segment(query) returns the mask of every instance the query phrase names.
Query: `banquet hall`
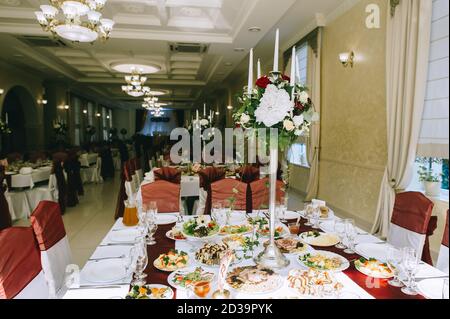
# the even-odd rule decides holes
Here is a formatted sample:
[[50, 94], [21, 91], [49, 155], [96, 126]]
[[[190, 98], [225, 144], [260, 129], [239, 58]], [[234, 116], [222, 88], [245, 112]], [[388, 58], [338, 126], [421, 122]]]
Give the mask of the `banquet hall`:
[[0, 0], [0, 157], [0, 299], [322, 299], [408, 299], [449, 299], [449, 0]]

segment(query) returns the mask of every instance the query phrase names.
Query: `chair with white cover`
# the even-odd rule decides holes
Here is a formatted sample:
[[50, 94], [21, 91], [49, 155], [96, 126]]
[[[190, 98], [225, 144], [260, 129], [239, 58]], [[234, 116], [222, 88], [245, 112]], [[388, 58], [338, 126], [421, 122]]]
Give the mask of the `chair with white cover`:
[[31, 209], [35, 209], [41, 201], [57, 201], [57, 187], [56, 178], [55, 174], [51, 174], [47, 185], [35, 187], [32, 189], [26, 191], [27, 198]]
[[434, 204], [420, 192], [404, 192], [396, 195], [396, 196], [387, 242], [397, 248], [409, 247], [415, 249], [418, 258], [421, 259], [425, 242], [427, 238], [427, 232]]
[[61, 211], [58, 203], [47, 201], [42, 201], [34, 211], [31, 217], [31, 224], [38, 242], [41, 253], [41, 258], [42, 266], [50, 291], [50, 296], [55, 297], [61, 296], [66, 292], [65, 281], [66, 267], [72, 263], [72, 256], [71, 251], [61, 215]]
[[0, 299], [49, 299], [49, 290], [42, 267], [40, 253], [33, 231], [31, 227], [10, 227], [0, 232]]
[[446, 224], [445, 226], [444, 233], [442, 241], [438, 258], [436, 266], [437, 268], [446, 273], [449, 274], [449, 211], [447, 210]]
[[26, 192], [22, 190], [9, 189], [5, 191], [5, 196], [8, 203], [11, 215], [13, 220], [26, 219], [30, 216], [32, 210], [28, 201]]
[[102, 162], [102, 160], [100, 156], [98, 156], [97, 159], [96, 163], [92, 168], [92, 175], [91, 182], [94, 183], [103, 183], [103, 178], [101, 174]]

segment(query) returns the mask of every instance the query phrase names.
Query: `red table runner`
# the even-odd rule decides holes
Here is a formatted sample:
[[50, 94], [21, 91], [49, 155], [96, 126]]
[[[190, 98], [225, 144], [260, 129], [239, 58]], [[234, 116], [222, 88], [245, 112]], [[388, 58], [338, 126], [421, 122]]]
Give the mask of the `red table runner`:
[[[425, 299], [422, 295], [410, 296], [402, 293], [400, 288], [390, 286], [385, 279], [377, 279], [371, 278], [363, 274], [356, 269], [352, 261], [349, 268], [343, 272], [353, 281], [376, 299]], [[146, 279], [148, 284], [161, 284], [168, 285], [167, 278], [170, 273], [161, 271], [153, 266], [153, 261], [161, 254], [166, 253], [171, 249], [175, 249], [175, 241], [172, 240], [166, 237], [166, 232], [172, 229], [175, 224], [159, 226], [155, 235], [156, 245], [149, 246], [147, 247], [148, 255], [148, 265], [145, 272], [148, 275]], [[361, 257], [360, 255], [356, 254], [349, 255], [344, 253], [343, 251], [334, 247], [314, 247], [315, 249], [328, 251], [336, 253], [351, 261], [355, 260]], [[309, 226], [305, 226], [305, 220], [301, 219], [299, 234], [303, 232], [316, 230]], [[176, 289], [173, 288], [175, 294], [174, 298], [176, 298]]]

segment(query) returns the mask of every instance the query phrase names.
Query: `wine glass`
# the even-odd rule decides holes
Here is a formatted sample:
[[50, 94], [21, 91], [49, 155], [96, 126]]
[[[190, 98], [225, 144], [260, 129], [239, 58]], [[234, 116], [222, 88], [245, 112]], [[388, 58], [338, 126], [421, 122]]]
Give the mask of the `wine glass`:
[[212, 206], [211, 215], [212, 219], [214, 219], [217, 223], [222, 224], [223, 221], [222, 216], [222, 212], [223, 208], [221, 203], [219, 202], [215, 202]]
[[314, 205], [314, 209], [312, 213], [312, 216], [313, 224], [312, 228], [317, 229], [321, 228], [319, 226], [319, 222], [321, 214], [320, 207], [318, 205]]
[[154, 236], [158, 228], [158, 226], [154, 221], [150, 223], [149, 222], [148, 229], [148, 236], [146, 242], [147, 245], [155, 245], [156, 243]]
[[134, 250], [136, 263], [135, 264], [136, 269], [134, 279], [132, 283], [132, 285], [136, 285], [141, 286], [145, 284], [145, 280], [144, 280], [147, 276], [144, 272], [147, 266], [148, 262], [148, 257], [147, 250], [144, 238], [139, 238], [135, 245], [135, 252]]
[[311, 226], [314, 224], [311, 222], [311, 218], [313, 210], [313, 206], [311, 204], [307, 204], [305, 207], [304, 214], [305, 219], [307, 219], [307, 222], [303, 225], [307, 226]]
[[347, 248], [343, 243], [345, 235], [345, 224], [344, 220], [340, 219], [335, 219], [334, 224], [334, 231], [337, 235], [339, 237], [340, 241], [335, 247], [339, 249], [345, 249]]
[[347, 244], [348, 248], [343, 251], [347, 254], [353, 254], [355, 253], [354, 248], [354, 243], [357, 233], [355, 228], [354, 221], [353, 219], [346, 219], [345, 222], [345, 234], [347, 239], [348, 245]]
[[399, 268], [401, 264], [402, 260], [402, 252], [397, 249], [397, 248], [390, 246], [388, 247], [387, 256], [387, 264], [390, 270], [393, 272], [394, 276], [392, 279], [388, 281], [388, 284], [394, 287], [403, 287], [403, 283], [400, 281], [398, 277], [399, 273]]
[[406, 286], [401, 289], [402, 292], [408, 295], [417, 295], [417, 290], [415, 289], [414, 276], [415, 272], [417, 269], [419, 261], [418, 260], [418, 256], [414, 248], [409, 247], [405, 247], [402, 251], [403, 258], [402, 259], [402, 266], [405, 271], [407, 278]]
[[443, 283], [442, 298], [443, 299], [449, 299], [449, 279], [444, 279]]

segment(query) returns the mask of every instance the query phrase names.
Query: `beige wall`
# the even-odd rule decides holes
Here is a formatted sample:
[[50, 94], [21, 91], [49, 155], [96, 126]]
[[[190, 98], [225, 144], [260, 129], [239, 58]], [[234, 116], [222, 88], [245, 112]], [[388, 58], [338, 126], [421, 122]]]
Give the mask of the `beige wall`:
[[[341, 214], [352, 216], [361, 225], [370, 227], [374, 219], [383, 169], [387, 159], [385, 89], [385, 79], [386, 1], [380, 0], [364, 0], [324, 28], [323, 40], [322, 73], [321, 150], [320, 164], [319, 197], [327, 202]], [[376, 3], [381, 7], [382, 19], [380, 29], [368, 29], [365, 25], [366, 14], [365, 8], [368, 3]], [[355, 50], [356, 60], [354, 68], [343, 68], [338, 59], [338, 53]]]

